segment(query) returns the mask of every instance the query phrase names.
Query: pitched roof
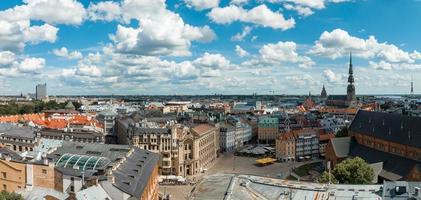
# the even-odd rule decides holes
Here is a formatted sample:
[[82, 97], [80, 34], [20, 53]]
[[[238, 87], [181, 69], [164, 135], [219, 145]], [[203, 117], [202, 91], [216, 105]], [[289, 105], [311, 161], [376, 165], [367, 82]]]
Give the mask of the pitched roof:
[[341, 137], [337, 138], [332, 138], [330, 141], [331, 143], [336, 156], [339, 158], [343, 158], [348, 156], [351, 144], [351, 137]]
[[119, 167], [118, 169], [113, 172], [113, 174], [115, 177], [115, 181], [114, 185], [118, 188], [126, 193], [131, 195], [139, 199], [143, 192], [153, 171], [159, 160], [159, 155], [136, 147], [134, 147], [134, 150]]
[[13, 126], [9, 128], [10, 129], [0, 131], [0, 135], [14, 138], [18, 138], [34, 140], [36, 136], [36, 134], [33, 129], [32, 129], [28, 127], [23, 127]]
[[192, 131], [198, 135], [201, 136], [206, 133], [210, 131], [215, 128], [215, 127], [208, 124], [199, 124], [201, 125], [197, 125], [192, 128]]
[[357, 156], [363, 158], [366, 162], [370, 163], [374, 163], [383, 162], [383, 171], [380, 172], [379, 176], [387, 176], [383, 178], [395, 179], [399, 176], [406, 177], [414, 167], [421, 164], [421, 162], [413, 160], [392, 154], [377, 150], [358, 144], [354, 144], [350, 150], [349, 155], [353, 157]]
[[20, 155], [13, 151], [8, 149], [9, 148], [4, 147], [0, 147], [0, 158], [4, 158], [9, 157], [13, 160], [18, 161], [22, 160], [22, 157]]
[[357, 114], [350, 126], [350, 131], [363, 134], [388, 141], [415, 147], [421, 148], [421, 117], [408, 116], [397, 114], [378, 112], [372, 112], [360, 110]]

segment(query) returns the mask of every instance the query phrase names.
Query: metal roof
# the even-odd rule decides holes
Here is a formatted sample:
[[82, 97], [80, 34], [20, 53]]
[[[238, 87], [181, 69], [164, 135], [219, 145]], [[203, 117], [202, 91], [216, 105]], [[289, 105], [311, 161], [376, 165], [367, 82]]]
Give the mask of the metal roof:
[[102, 157], [84, 155], [68, 154], [66, 153], [61, 156], [59, 160], [56, 161], [55, 165], [58, 167], [77, 169], [82, 171], [89, 170], [94, 170], [103, 169], [111, 162], [108, 158]]

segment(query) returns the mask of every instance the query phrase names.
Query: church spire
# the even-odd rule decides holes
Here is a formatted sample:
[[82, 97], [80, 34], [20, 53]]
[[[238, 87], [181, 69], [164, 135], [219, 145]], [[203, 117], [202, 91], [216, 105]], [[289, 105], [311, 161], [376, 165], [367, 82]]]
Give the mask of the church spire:
[[323, 86], [321, 94], [321, 98], [327, 98], [327, 92], [326, 91], [324, 83]]
[[349, 84], [353, 84], [354, 82], [353, 71], [352, 56], [352, 52], [350, 52], [349, 67], [349, 73], [348, 82]]
[[350, 103], [351, 102], [356, 100], [355, 91], [354, 81], [353, 72], [352, 55], [351, 51], [350, 53], [349, 68], [348, 84], [347, 89], [347, 99]]

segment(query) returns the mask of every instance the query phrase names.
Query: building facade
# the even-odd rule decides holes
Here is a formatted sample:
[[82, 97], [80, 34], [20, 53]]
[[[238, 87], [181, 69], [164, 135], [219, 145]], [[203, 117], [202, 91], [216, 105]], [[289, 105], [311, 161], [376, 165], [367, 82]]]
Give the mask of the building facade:
[[279, 136], [276, 141], [276, 158], [283, 161], [298, 160], [309, 159], [314, 158], [318, 158], [320, 154], [319, 143], [319, 136], [318, 129], [312, 129], [308, 128], [306, 129], [294, 130], [283, 134]]
[[32, 129], [28, 127], [20, 127], [12, 125], [4, 129], [0, 130], [0, 142], [1, 146], [5, 147], [13, 151], [18, 152], [32, 151], [37, 144], [38, 140], [39, 133]]
[[296, 146], [295, 142], [296, 142], [295, 136], [293, 132], [288, 132], [278, 136], [278, 137], [276, 141], [276, 157], [278, 160], [285, 161], [290, 161], [295, 160], [296, 157], [295, 154], [296, 149], [295, 151]]
[[220, 127], [208, 124], [190, 125], [175, 124], [169, 123], [162, 127], [150, 123], [143, 120], [137, 122], [132, 118], [127, 118], [117, 119], [116, 126], [118, 141], [121, 144], [125, 144], [134, 145], [142, 149], [148, 150], [157, 153], [161, 154], [158, 173], [164, 175], [191, 176], [204, 171], [211, 166], [215, 161], [220, 148], [220, 139], [219, 135]]
[[0, 160], [0, 185], [1, 189], [10, 192], [20, 192], [24, 190], [30, 190], [34, 187], [49, 189], [54, 190], [58, 192], [63, 192], [63, 175], [60, 171], [56, 169], [52, 163], [45, 159], [42, 160], [42, 162], [32, 162], [24, 159], [19, 155], [14, 152], [4, 148], [0, 148], [1, 157]]
[[268, 144], [270, 143], [274, 143], [279, 133], [279, 119], [275, 117], [262, 117], [264, 118], [259, 118], [258, 125], [258, 140], [260, 143], [264, 143]]
[[226, 123], [220, 126], [220, 148], [222, 152], [229, 152], [234, 150], [235, 148], [235, 129], [234, 127]]

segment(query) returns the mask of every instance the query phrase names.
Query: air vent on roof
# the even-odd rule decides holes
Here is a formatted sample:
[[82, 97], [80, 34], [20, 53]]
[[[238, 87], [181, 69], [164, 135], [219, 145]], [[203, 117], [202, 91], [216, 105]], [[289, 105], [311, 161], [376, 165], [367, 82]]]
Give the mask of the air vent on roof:
[[101, 152], [95, 151], [87, 151], [86, 154], [99, 155], [101, 155]]
[[78, 149], [82, 149], [84, 147], [79, 145], [75, 147]]
[[111, 147], [110, 151], [125, 152], [128, 150], [126, 149], [112, 148]]
[[129, 175], [130, 178], [134, 179], [134, 175]]
[[123, 181], [124, 184], [129, 185], [130, 185], [130, 182], [126, 181]]
[[138, 173], [140, 171], [137, 169], [133, 169], [134, 172]]

